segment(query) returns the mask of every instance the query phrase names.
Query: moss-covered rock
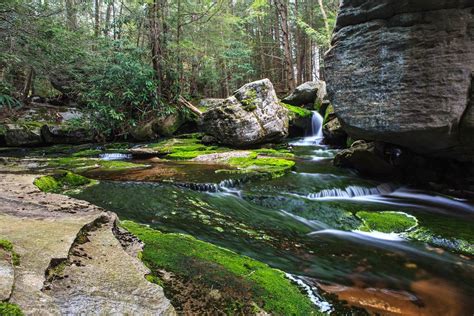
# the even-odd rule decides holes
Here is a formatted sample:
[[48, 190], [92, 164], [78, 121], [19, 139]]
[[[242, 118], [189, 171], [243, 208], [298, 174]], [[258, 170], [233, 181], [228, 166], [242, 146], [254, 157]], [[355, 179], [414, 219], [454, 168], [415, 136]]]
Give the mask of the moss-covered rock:
[[64, 172], [58, 174], [39, 177], [40, 178], [35, 179], [34, 183], [42, 192], [58, 193], [70, 190], [89, 185], [95, 184], [96, 181], [87, 178], [80, 175], [75, 174], [71, 172]]
[[[263, 263], [183, 234], [168, 234], [129, 221], [121, 223], [125, 228], [142, 240], [145, 244], [141, 258], [152, 270], [152, 275], [147, 279], [164, 285], [166, 291], [179, 311], [182, 307], [178, 297], [183, 289], [175, 288], [180, 282], [185, 283], [186, 287], [194, 289], [193, 294], [198, 301], [207, 301], [212, 296], [211, 303], [206, 307], [211, 309], [202, 312], [212, 313], [224, 310], [229, 314], [256, 314], [260, 308], [267, 312], [278, 315], [313, 315], [318, 313], [311, 301], [300, 291], [298, 287], [286, 279], [283, 272], [271, 268]], [[163, 270], [173, 274], [171, 280], [158, 272]]]
[[311, 111], [301, 107], [295, 106], [282, 102], [279, 104], [289, 110], [290, 116], [290, 120], [297, 118], [311, 118], [312, 114], [312, 112]]
[[263, 158], [259, 157], [257, 153], [253, 153], [246, 157], [241, 157], [231, 158], [228, 160], [228, 164], [238, 169], [236, 170], [222, 170], [222, 172], [239, 173], [267, 176], [272, 178], [276, 178], [281, 176], [285, 174], [291, 170], [294, 166], [295, 162], [290, 160], [279, 158], [271, 157], [267, 157]]
[[48, 161], [48, 166], [54, 168], [69, 170], [73, 172], [87, 171], [93, 169], [109, 170], [114, 171], [132, 169], [139, 168], [143, 168], [148, 165], [142, 164], [138, 164], [130, 162], [122, 161], [111, 161], [93, 158], [77, 157], [63, 157], [61, 158], [53, 158]]
[[362, 211], [355, 214], [363, 221], [363, 225], [359, 229], [363, 231], [376, 231], [386, 233], [400, 233], [405, 232], [415, 227], [418, 223], [415, 217], [401, 212], [368, 212]]
[[159, 155], [165, 156], [166, 158], [180, 160], [192, 159], [201, 155], [209, 154], [228, 151], [230, 149], [223, 147], [206, 145], [201, 142], [201, 134], [191, 134], [186, 137], [177, 138], [173, 138], [162, 141], [158, 143], [153, 144], [146, 146], [150, 149], [155, 153]]

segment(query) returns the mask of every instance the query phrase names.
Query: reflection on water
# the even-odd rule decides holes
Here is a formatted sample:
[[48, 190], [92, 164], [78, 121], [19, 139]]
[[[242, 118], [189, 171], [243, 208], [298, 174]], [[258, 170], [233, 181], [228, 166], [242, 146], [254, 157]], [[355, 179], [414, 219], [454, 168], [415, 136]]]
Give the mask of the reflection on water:
[[472, 202], [462, 201], [358, 178], [351, 172], [333, 168], [328, 160], [313, 161], [310, 154], [322, 147], [307, 147], [294, 149], [298, 156], [296, 171], [275, 180], [244, 181], [214, 172], [222, 166], [191, 163], [148, 161], [152, 168], [115, 173], [90, 173], [89, 176], [115, 181], [104, 181], [80, 193], [78, 197], [118, 213], [121, 218], [134, 220], [167, 232], [183, 232], [265, 262], [284, 271], [300, 282], [304, 282], [306, 292], [324, 310], [342, 311], [343, 307], [334, 298], [346, 301], [353, 305], [376, 313], [406, 315], [471, 315], [474, 311], [474, 268], [471, 255], [458, 253], [446, 243], [427, 244], [407, 238], [392, 238], [374, 233], [357, 232], [362, 221], [354, 215], [359, 211], [389, 211], [404, 212], [416, 217], [420, 226], [448, 243], [461, 240], [472, 244], [474, 215]]

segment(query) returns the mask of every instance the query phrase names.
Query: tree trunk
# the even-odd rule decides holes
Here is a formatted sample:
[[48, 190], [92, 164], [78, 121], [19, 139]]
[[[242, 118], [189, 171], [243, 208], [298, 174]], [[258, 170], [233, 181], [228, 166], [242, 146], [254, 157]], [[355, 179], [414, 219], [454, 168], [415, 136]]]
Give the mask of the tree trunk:
[[323, 1], [324, 0], [318, 0], [318, 3], [323, 17], [323, 21], [324, 23], [327, 36], [329, 36], [331, 31], [330, 30], [328, 19], [328, 17], [324, 8]]
[[94, 0], [95, 10], [94, 19], [95, 17], [94, 32], [95, 36], [98, 37], [99, 37], [100, 27], [100, 1], [98, 0]]
[[110, 27], [110, 21], [112, 9], [113, 2], [110, 0], [109, 1], [107, 7], [105, 19], [104, 36], [108, 37], [107, 36], [109, 35]]
[[73, 0], [67, 0], [65, 1], [66, 7], [67, 25], [69, 30], [73, 30], [77, 29], [77, 19], [76, 14], [75, 1]]
[[30, 92], [32, 88], [33, 83], [35, 74], [33, 67], [30, 67], [30, 69], [26, 78], [24, 86], [22, 93], [22, 99], [25, 100], [29, 97]]
[[276, 5], [280, 19], [280, 23], [282, 35], [284, 52], [284, 60], [286, 83], [286, 88], [288, 92], [294, 89], [296, 85], [295, 80], [292, 55], [288, 22], [288, 3], [284, 0], [276, 0]]
[[160, 25], [159, 21], [158, 14], [159, 7], [157, 1], [160, 0], [155, 0], [148, 6], [149, 20], [150, 41], [152, 60], [153, 68], [155, 72], [155, 78], [158, 80], [157, 89], [156, 91], [159, 98], [163, 94], [161, 89], [163, 76], [161, 65], [161, 61], [162, 55], [160, 41]]

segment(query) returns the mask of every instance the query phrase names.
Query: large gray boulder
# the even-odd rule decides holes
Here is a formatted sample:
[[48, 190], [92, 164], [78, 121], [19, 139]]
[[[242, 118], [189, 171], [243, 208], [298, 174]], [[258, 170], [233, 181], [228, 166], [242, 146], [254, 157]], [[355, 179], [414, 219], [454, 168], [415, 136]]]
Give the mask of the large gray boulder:
[[408, 0], [342, 0], [331, 50], [325, 56], [325, 77], [328, 87], [328, 93], [340, 121], [346, 131], [355, 139], [378, 140], [405, 146], [418, 153], [464, 160], [474, 160], [474, 89], [473, 85], [474, 67], [474, 2], [470, 0], [446, 0], [442, 1]]
[[273, 86], [269, 79], [263, 79], [245, 85], [235, 92], [234, 95], [228, 98], [222, 103], [210, 108], [203, 116], [201, 124], [203, 129], [206, 133], [215, 137], [220, 143], [238, 147], [244, 147], [269, 142], [277, 142], [287, 137], [289, 122], [287, 109], [280, 105]]
[[295, 88], [295, 90], [288, 96], [281, 100], [285, 103], [296, 106], [303, 106], [308, 104], [312, 105], [316, 103], [321, 104], [326, 95], [326, 83], [323, 81], [310, 81], [302, 84]]

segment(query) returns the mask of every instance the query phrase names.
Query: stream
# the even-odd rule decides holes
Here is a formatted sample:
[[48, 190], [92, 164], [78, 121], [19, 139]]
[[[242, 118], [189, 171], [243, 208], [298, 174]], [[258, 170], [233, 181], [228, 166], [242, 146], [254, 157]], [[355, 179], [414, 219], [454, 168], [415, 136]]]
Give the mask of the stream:
[[[150, 164], [151, 168], [116, 172], [88, 172], [87, 176], [102, 180], [98, 185], [87, 188], [75, 196], [117, 213], [122, 220], [133, 220], [163, 231], [185, 233], [264, 262], [287, 273], [288, 277], [297, 282], [321, 310], [336, 315], [344, 313], [349, 306], [363, 309], [371, 313], [414, 315], [471, 315], [474, 311], [474, 273], [473, 256], [462, 249], [473, 249], [474, 205], [472, 201], [465, 201], [401, 186], [395, 183], [384, 183], [361, 178], [354, 172], [333, 167], [331, 160], [338, 151], [321, 144], [321, 118], [316, 113], [313, 117], [313, 132], [307, 137], [292, 142], [296, 165], [294, 171], [278, 179], [248, 181], [214, 172], [221, 166], [206, 163], [133, 159], [130, 155], [106, 154], [101, 158], [123, 160]], [[360, 211], [373, 212], [387, 211], [402, 212], [416, 218], [419, 228], [414, 239], [413, 229], [403, 233], [385, 233], [360, 231], [361, 220], [355, 214]]]

